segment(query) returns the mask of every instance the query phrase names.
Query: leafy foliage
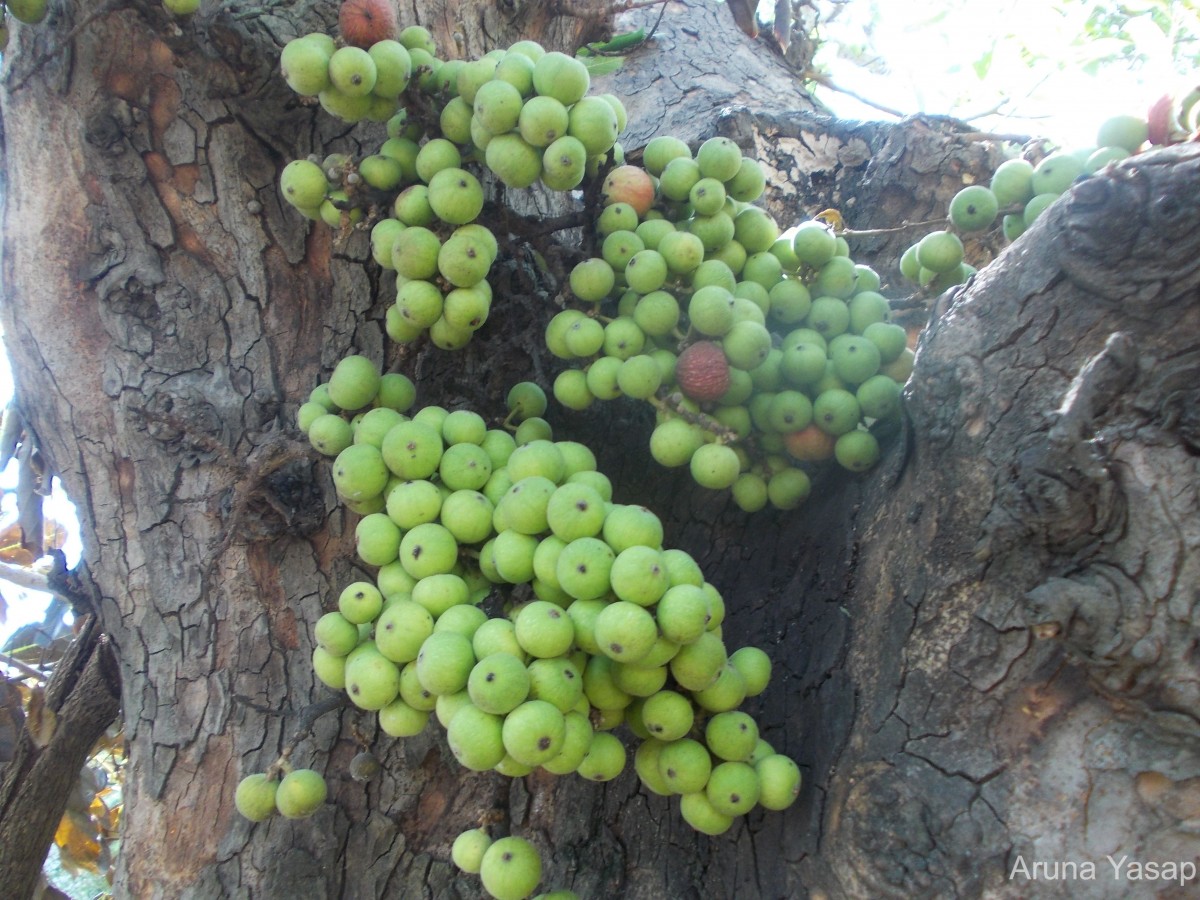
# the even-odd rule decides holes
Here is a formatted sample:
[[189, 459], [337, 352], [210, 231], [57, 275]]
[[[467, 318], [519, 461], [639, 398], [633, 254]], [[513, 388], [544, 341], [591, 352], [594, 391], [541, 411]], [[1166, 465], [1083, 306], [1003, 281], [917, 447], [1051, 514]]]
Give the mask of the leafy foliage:
[[[1129, 2], [1088, 4], [1091, 9], [1078, 42], [1089, 47], [1092, 58], [1087, 65], [1092, 74], [1107, 66], [1120, 65], [1135, 69], [1158, 65], [1169, 58], [1173, 70], [1182, 73], [1200, 66], [1200, 6], [1193, 0], [1133, 0]], [[1071, 5], [1078, 5], [1072, 0], [1062, 0]]]

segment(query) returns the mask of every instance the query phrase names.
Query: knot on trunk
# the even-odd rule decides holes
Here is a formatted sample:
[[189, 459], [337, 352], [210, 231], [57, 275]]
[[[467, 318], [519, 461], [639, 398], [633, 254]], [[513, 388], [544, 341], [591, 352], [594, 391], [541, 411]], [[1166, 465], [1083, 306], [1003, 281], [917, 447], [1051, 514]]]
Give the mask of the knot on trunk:
[[1142, 319], [1155, 316], [1187, 293], [1200, 287], [1200, 215], [1193, 199], [1200, 194], [1200, 145], [1192, 143], [1139, 154], [1090, 177], [1081, 179], [1067, 192], [1066, 201], [1050, 209], [1052, 228], [1064, 236], [1055, 246], [1057, 259], [1065, 275], [1103, 303], [1121, 304], [1123, 311]]

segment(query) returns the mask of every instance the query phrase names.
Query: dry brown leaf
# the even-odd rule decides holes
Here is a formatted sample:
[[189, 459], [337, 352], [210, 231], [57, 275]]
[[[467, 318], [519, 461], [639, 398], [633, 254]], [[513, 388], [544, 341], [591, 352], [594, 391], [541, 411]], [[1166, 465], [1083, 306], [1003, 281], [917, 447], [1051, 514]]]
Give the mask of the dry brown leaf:
[[755, 15], [758, 0], [727, 0], [727, 4], [739, 29], [749, 37], [754, 38], [758, 36], [758, 27]]
[[122, 799], [121, 791], [112, 787], [106, 787], [96, 794], [89, 808], [89, 812], [99, 829], [102, 836], [114, 836], [119, 828]]
[[58, 847], [64, 868], [73, 873], [83, 870], [98, 874], [102, 848], [96, 830], [95, 824], [87, 815], [76, 812], [68, 812], [61, 819], [55, 834], [55, 842]]

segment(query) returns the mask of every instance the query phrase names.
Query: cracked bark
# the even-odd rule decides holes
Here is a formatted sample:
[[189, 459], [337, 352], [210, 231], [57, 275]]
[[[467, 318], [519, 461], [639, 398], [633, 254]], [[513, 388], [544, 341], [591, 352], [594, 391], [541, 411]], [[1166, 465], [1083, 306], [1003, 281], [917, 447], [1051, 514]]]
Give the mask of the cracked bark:
[[[558, 364], [534, 340], [559, 291], [513, 240], [496, 270], [497, 315], [461, 354], [386, 349], [381, 326], [391, 283], [370, 266], [363, 235], [341, 242], [282, 207], [274, 183], [284, 162], [327, 147], [355, 150], [355, 136], [289, 95], [273, 71], [279, 48], [292, 35], [327, 26], [330, 4], [300, 3], [245, 16], [225, 7], [176, 26], [154, 3], [135, 3], [98, 18], [21, 87], [19, 78], [68, 26], [18, 29], [5, 58], [4, 320], [22, 409], [79, 506], [103, 624], [119, 654], [132, 763], [118, 893], [138, 897], [475, 897], [479, 885], [449, 864], [450, 841], [482, 818], [510, 824], [546, 849], [547, 882], [594, 898], [1020, 896], [1029, 886], [1005, 880], [1013, 859], [1096, 859], [1109, 852], [1164, 859], [1195, 858], [1197, 681], [1192, 653], [1197, 562], [1197, 214], [1198, 162], [1194, 149], [1154, 154], [1082, 184], [969, 286], [950, 295], [923, 343], [908, 406], [911, 423], [869, 478], [829, 475], [803, 513], [747, 516], [648, 461], [649, 414], [632, 403], [553, 417], [560, 433], [593, 444], [621, 499], [648, 503], [665, 519], [668, 544], [690, 550], [728, 601], [727, 643], [768, 648], [777, 667], [770, 691], [749, 706], [773, 745], [802, 762], [807, 787], [786, 814], [753, 814], [720, 839], [699, 837], [682, 823], [673, 803], [641, 792], [631, 771], [607, 786], [536, 776], [514, 781], [457, 770], [437, 732], [401, 742], [378, 738], [370, 717], [345, 710], [320, 718], [295, 755], [328, 774], [332, 800], [312, 820], [247, 824], [231, 807], [237, 778], [273, 762], [317, 689], [308, 662], [312, 624], [350, 579], [353, 518], [334, 504], [326, 468], [285, 452], [297, 401], [352, 348], [416, 376], [422, 401], [500, 414], [497, 398], [515, 380], [550, 381]], [[910, 120], [894, 126], [829, 120], [710, 4], [671, 2], [660, 33], [602, 86], [631, 100], [630, 149], [687, 121], [689, 140], [728, 133], [773, 170], [772, 211], [784, 222], [836, 205], [858, 229], [941, 214], [956, 189], [994, 167], [999, 153], [945, 120]], [[451, 47], [458, 29], [465, 53], [530, 35], [559, 47], [600, 35], [603, 17], [555, 16], [553, 4], [404, 4]], [[854, 252], [885, 272], [918, 231], [862, 238]], [[360, 785], [344, 775], [359, 731], [385, 764], [376, 780]], [[1102, 898], [1127, 885], [1097, 882], [1081, 886]], [[553, 204], [537, 197], [522, 204], [549, 214]], [[51, 15], [82, 18], [78, 3]]]

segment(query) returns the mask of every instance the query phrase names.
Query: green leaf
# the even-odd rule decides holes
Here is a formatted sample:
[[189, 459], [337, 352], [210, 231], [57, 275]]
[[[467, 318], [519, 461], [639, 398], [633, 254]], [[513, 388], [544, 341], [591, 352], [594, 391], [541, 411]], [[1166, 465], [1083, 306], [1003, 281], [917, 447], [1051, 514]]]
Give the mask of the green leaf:
[[639, 28], [637, 31], [615, 35], [606, 42], [593, 42], [586, 46], [594, 54], [606, 54], [615, 53], [629, 49], [643, 42], [646, 37], [644, 28]]
[[588, 70], [590, 76], [595, 77], [610, 74], [619, 70], [624, 63], [625, 57], [621, 56], [611, 56], [602, 57], [589, 55], [581, 58]]
[[976, 75], [979, 80], [985, 80], [992, 65], [994, 54], [994, 49], [990, 49], [971, 65], [974, 70]]

